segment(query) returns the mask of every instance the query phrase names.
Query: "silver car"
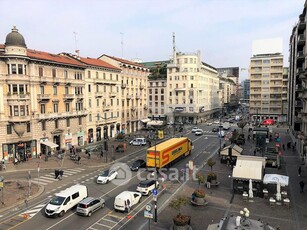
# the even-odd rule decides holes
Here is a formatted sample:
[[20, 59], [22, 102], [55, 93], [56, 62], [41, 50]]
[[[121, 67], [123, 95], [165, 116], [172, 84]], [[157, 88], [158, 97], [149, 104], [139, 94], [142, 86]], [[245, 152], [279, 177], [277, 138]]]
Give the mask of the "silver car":
[[99, 209], [103, 208], [105, 205], [105, 200], [100, 198], [87, 197], [78, 204], [76, 212], [77, 212], [77, 214], [86, 216], [90, 217], [91, 216], [93, 212], [97, 211]]

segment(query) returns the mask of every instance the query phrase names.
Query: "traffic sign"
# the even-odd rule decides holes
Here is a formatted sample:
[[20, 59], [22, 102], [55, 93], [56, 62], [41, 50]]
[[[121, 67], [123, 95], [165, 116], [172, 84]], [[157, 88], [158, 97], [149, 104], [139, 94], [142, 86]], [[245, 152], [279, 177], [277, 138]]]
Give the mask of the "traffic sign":
[[153, 189], [152, 193], [153, 193], [154, 196], [157, 196], [158, 194], [158, 190], [157, 189]]
[[151, 218], [152, 220], [153, 216], [153, 213], [150, 212], [146, 210], [144, 210], [144, 217], [147, 218]]

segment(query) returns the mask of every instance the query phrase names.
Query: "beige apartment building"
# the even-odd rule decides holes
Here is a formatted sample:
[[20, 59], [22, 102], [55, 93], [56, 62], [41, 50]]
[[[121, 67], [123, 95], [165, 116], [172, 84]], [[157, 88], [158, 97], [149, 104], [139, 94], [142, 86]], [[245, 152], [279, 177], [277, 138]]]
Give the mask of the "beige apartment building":
[[0, 46], [0, 71], [1, 79], [0, 90], [1, 98], [3, 98], [0, 103], [0, 152], [2, 157], [6, 160], [12, 160], [16, 157], [23, 161], [27, 158], [36, 158], [40, 152], [45, 153], [50, 150], [49, 147], [65, 148], [73, 144], [83, 143], [86, 131], [84, 128], [86, 121], [87, 111], [84, 105], [84, 92], [85, 88], [84, 75], [85, 65], [71, 58], [39, 51], [27, 49], [25, 41], [23, 37], [14, 26], [11, 33], [7, 34], [5, 44]]
[[147, 92], [149, 69], [143, 65], [138, 63], [119, 58], [106, 55], [102, 55], [102, 56], [98, 58], [113, 65], [120, 69], [121, 69], [120, 86], [119, 96], [120, 100], [120, 113], [122, 127], [121, 128], [125, 133], [129, 133], [138, 130], [142, 127], [141, 120], [146, 119], [148, 114], [148, 109]]
[[280, 53], [273, 53], [271, 54], [258, 54], [251, 57], [250, 62], [249, 72], [250, 76], [250, 114], [252, 121], [257, 121], [261, 122], [265, 119], [273, 119], [277, 122], [286, 122], [285, 117], [283, 114], [284, 107], [283, 101], [287, 96], [287, 92], [285, 86], [285, 80], [283, 77], [283, 55]]
[[232, 105], [232, 99], [233, 97], [237, 97], [237, 85], [234, 80], [237, 78], [229, 76], [226, 72], [226, 74], [222, 74], [219, 76], [220, 84], [219, 89], [220, 87], [220, 99], [222, 103], [221, 106], [223, 107]]
[[195, 123], [203, 121], [210, 117], [214, 113], [219, 110], [220, 106], [219, 93], [219, 79], [215, 68], [201, 61], [201, 57], [200, 52], [196, 53], [178, 53], [174, 50], [172, 63], [167, 65], [167, 81], [166, 112], [172, 122], [173, 121], [187, 123]]
[[[27, 48], [24, 38], [15, 27], [7, 36], [4, 44], [0, 46], [0, 73], [1, 77], [0, 94], [3, 99], [0, 103], [0, 157], [12, 161], [15, 157], [22, 161], [28, 158], [37, 158], [39, 154], [82, 145], [98, 141], [104, 138], [114, 137], [119, 132], [127, 133], [135, 131], [140, 127], [140, 120], [147, 118], [147, 81], [148, 69], [139, 64], [116, 58], [103, 55], [101, 59], [85, 58], [65, 53], [53, 54], [41, 51], [33, 50]], [[110, 60], [110, 64], [102, 59]]]

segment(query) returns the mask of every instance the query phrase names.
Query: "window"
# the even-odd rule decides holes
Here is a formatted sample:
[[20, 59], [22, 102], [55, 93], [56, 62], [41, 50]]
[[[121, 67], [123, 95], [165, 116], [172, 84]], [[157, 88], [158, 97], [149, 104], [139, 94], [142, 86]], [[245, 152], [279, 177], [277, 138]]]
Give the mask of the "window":
[[24, 85], [19, 85], [19, 94], [25, 94]]
[[12, 134], [12, 125], [7, 125], [7, 134]]
[[20, 116], [25, 116], [26, 115], [25, 111], [25, 107], [26, 106], [22, 105], [20, 107]]
[[54, 103], [53, 105], [53, 109], [54, 113], [58, 113], [58, 103]]
[[43, 68], [41, 67], [39, 67], [39, 75], [40, 77], [43, 76]]
[[88, 88], [88, 92], [91, 92], [91, 85], [89, 83]]
[[55, 84], [53, 87], [53, 95], [57, 95], [57, 86]]
[[65, 103], [65, 108], [66, 112], [69, 112], [70, 110], [70, 104], [69, 103]]
[[76, 192], [76, 193], [72, 195], [72, 199], [75, 199], [79, 197], [79, 192]]
[[70, 119], [68, 117], [66, 120], [66, 126], [69, 127], [70, 127]]
[[164, 101], [164, 95], [161, 95], [161, 101]]
[[63, 205], [67, 205], [70, 200], [70, 196], [68, 196], [64, 202]]
[[56, 69], [52, 69], [52, 77], [55, 78], [56, 78]]
[[96, 73], [96, 79], [100, 78], [99, 77], [99, 73], [97, 71]]
[[155, 89], [155, 94], [158, 94], [158, 89]]
[[27, 131], [27, 132], [31, 132], [31, 127], [30, 123], [27, 123], [27, 129], [26, 127]]
[[68, 74], [67, 70], [64, 70], [64, 78], [67, 79], [68, 78]]
[[152, 89], [149, 89], [149, 94], [152, 94]]
[[82, 125], [82, 117], [79, 117], [78, 120], [79, 125]]
[[16, 64], [11, 64], [11, 74], [17, 74]]
[[46, 130], [46, 121], [42, 121], [41, 125], [42, 123], [42, 130]]
[[41, 113], [44, 114], [46, 113], [46, 108], [45, 104], [41, 104]]
[[164, 94], [164, 89], [161, 89], [161, 94]]
[[88, 71], [88, 78], [91, 78], [91, 73], [92, 72]]
[[18, 74], [23, 74], [23, 65], [22, 64], [18, 64]]
[[19, 111], [18, 106], [14, 106], [13, 109], [14, 107], [14, 116], [19, 116]]
[[56, 130], [59, 126], [59, 124], [58, 120], [55, 120], [55, 128]]
[[90, 98], [89, 100], [89, 108], [93, 107], [92, 106], [92, 102]]
[[44, 86], [40, 86], [40, 93], [43, 94], [44, 94]]
[[89, 122], [92, 122], [92, 114], [89, 114]]

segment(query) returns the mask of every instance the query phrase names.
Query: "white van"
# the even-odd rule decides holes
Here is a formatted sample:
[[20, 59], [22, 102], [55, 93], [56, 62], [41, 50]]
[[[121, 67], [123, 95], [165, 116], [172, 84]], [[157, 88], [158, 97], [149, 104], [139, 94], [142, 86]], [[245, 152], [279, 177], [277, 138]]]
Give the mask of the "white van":
[[81, 201], [85, 198], [88, 197], [88, 191], [86, 186], [84, 185], [79, 185], [79, 184], [70, 187], [61, 192], [57, 194], [52, 198], [48, 204], [45, 209], [45, 213], [47, 217], [58, 216], [62, 217], [67, 211], [75, 206]]
[[123, 211], [130, 212], [131, 207], [138, 203], [139, 203], [140, 200], [142, 196], [142, 194], [138, 192], [126, 191], [124, 191], [115, 197], [114, 206], [115, 211]]
[[130, 140], [130, 145], [138, 146], [145, 145], [147, 144], [146, 139], [147, 138], [137, 138], [133, 139], [131, 142]]

